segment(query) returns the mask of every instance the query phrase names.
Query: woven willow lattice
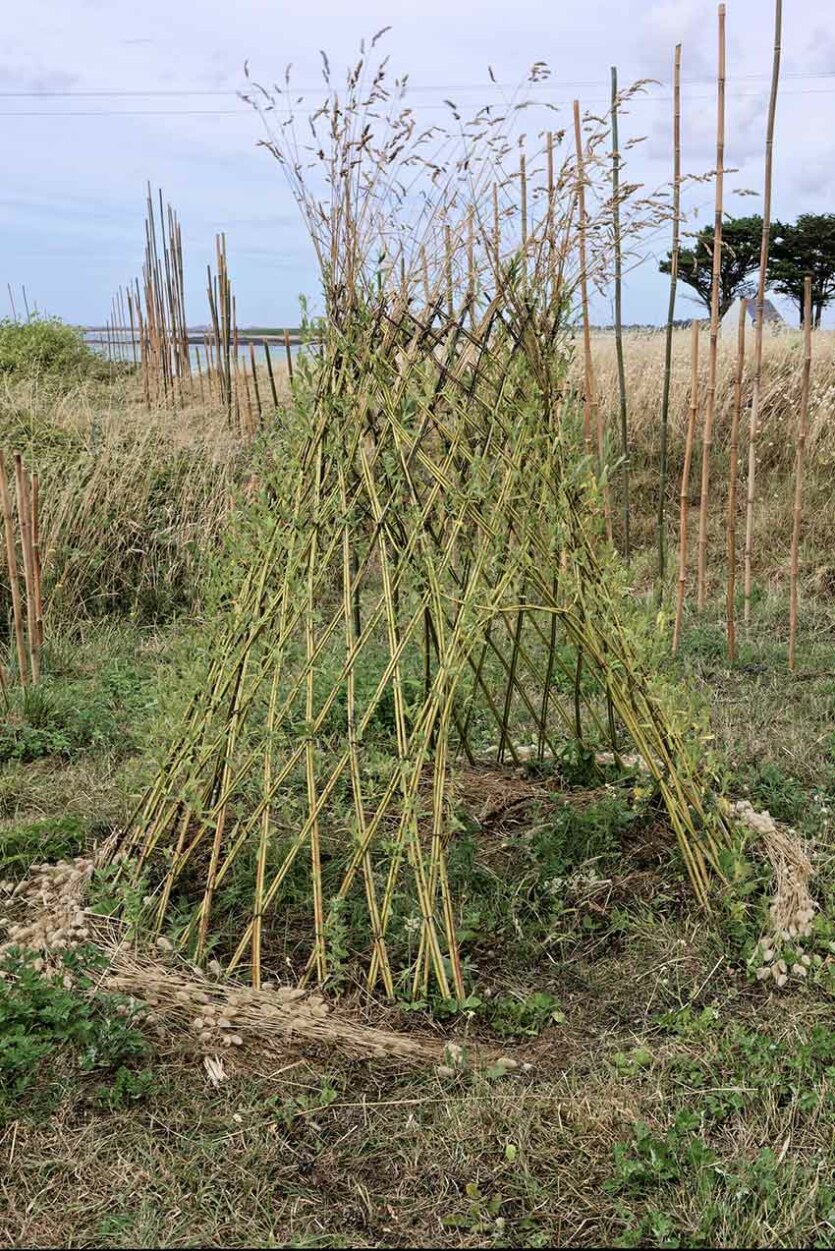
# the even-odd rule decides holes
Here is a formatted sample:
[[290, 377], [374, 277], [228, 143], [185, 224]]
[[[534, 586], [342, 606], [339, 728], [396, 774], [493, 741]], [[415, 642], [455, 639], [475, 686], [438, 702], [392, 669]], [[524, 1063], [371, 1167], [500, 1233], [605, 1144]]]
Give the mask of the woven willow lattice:
[[[282, 888], [300, 858], [311, 866], [313, 920], [308, 972], [323, 981], [328, 973], [328, 914], [336, 902], [322, 895], [322, 850], [340, 846], [347, 862], [335, 900], [363, 891], [371, 938], [368, 980], [393, 993], [394, 977], [386, 941], [393, 899], [406, 879], [421, 914], [413, 984], [419, 992], [433, 976], [443, 994], [463, 993], [445, 854], [451, 828], [450, 779], [456, 761], [492, 741], [499, 760], [517, 761], [519, 745], [535, 742], [540, 756], [555, 753], [578, 730], [579, 710], [564, 702], [556, 674], [570, 675], [578, 654], [596, 679], [617, 719], [656, 774], [697, 885], [705, 881], [700, 791], [680, 742], [644, 688], [595, 553], [599, 494], [587, 463], [578, 458], [567, 468], [560, 428], [564, 406], [547, 413], [528, 373], [515, 370], [509, 353], [501, 370], [484, 342], [478, 360], [454, 358], [450, 347], [416, 332], [405, 346], [394, 325], [380, 322], [373, 359], [343, 364], [313, 405], [315, 419], [302, 442], [291, 503], [276, 512], [264, 552], [245, 578], [207, 685], [193, 701], [189, 725], [143, 806], [132, 835], [143, 865], [164, 845], [170, 850], [156, 909], [161, 927], [178, 881], [199, 872], [203, 895], [181, 939], [204, 952], [216, 894], [238, 860], [252, 855], [251, 910], [230, 964], [248, 962], [258, 983], [264, 928], [281, 914]], [[248, 722], [268, 691], [266, 725], [257, 756], [248, 746]], [[281, 814], [290, 796], [304, 795], [304, 811], [293, 831], [286, 828]], [[373, 730], [383, 708], [391, 731], [387, 744]], [[277, 865], [272, 845], [292, 834]], [[589, 716], [599, 719], [599, 704], [585, 694]], [[515, 419], [503, 422], [499, 395]], [[374, 737], [374, 771], [365, 760]]]
[[[299, 896], [310, 899], [310, 921], [292, 936], [293, 958], [303, 949], [301, 979], [326, 980], [338, 955], [340, 909], [364, 907], [366, 981], [390, 994], [407, 978], [419, 998], [433, 982], [444, 996], [465, 992], [446, 854], [455, 832], [455, 767], [491, 746], [498, 763], [552, 755], [574, 740], [629, 741], [653, 772], [698, 895], [707, 895], [706, 860], [714, 862], [725, 832], [720, 815], [704, 812], [704, 784], [672, 716], [655, 700], [621, 621], [622, 582], [604, 532], [610, 527], [603, 430], [587, 351], [585, 396], [567, 391], [567, 315], [578, 287], [588, 329], [587, 279], [605, 269], [609, 207], [592, 210], [594, 173], [606, 132], [597, 127], [572, 158], [555, 159], [562, 135], [547, 132], [537, 160], [508, 140], [517, 112], [481, 114], [461, 132], [464, 154], [442, 165], [426, 148], [447, 140], [419, 129], [380, 65], [361, 61], [310, 120], [314, 140], [295, 138], [291, 116], [270, 141], [301, 207], [319, 261], [327, 313], [321, 346], [296, 381], [293, 407], [271, 435], [279, 468], [265, 472], [240, 589], [213, 636], [213, 657], [167, 760], [121, 843], [155, 883], [155, 924], [200, 958], [217, 941], [231, 969], [244, 964], [259, 985], [263, 964], [288, 948], [282, 927]], [[393, 942], [395, 915], [411, 900], [411, 943]], [[657, 212], [625, 190], [636, 230]]]

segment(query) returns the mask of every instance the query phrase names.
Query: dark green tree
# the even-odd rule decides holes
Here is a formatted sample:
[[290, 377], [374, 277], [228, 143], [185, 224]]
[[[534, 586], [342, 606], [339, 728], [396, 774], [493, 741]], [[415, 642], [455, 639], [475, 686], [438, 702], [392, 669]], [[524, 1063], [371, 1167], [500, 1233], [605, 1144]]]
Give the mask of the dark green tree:
[[[722, 249], [721, 254], [719, 312], [722, 317], [737, 297], [753, 295], [754, 288], [748, 276], [759, 267], [762, 219], [758, 214], [746, 217], [730, 218], [723, 223]], [[694, 289], [709, 311], [711, 303], [714, 228], [706, 225], [696, 236], [692, 247], [680, 249], [678, 276], [680, 280]], [[671, 254], [660, 263], [660, 272], [670, 274]]]
[[804, 284], [807, 274], [812, 276], [813, 326], [819, 327], [824, 308], [835, 299], [835, 214], [801, 214], [794, 224], [774, 223], [768, 270], [769, 286], [792, 300], [797, 305], [801, 326], [803, 318]]

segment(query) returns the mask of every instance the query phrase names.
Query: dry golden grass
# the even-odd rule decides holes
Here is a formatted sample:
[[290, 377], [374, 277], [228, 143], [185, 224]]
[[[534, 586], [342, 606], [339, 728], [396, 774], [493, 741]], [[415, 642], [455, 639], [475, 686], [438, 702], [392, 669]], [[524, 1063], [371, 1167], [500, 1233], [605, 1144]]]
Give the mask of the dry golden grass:
[[[755, 579], [778, 585], [788, 581], [794, 489], [794, 465], [802, 380], [803, 341], [800, 332], [790, 330], [764, 339], [764, 378], [758, 443], [754, 557]], [[802, 533], [801, 580], [828, 583], [835, 519], [835, 331], [818, 331], [814, 336], [807, 447], [807, 486]], [[654, 546], [660, 440], [664, 339], [661, 332], [632, 332], [624, 338], [633, 482], [633, 530], [637, 548]], [[717, 379], [717, 404], [713, 440], [709, 558], [713, 568], [713, 592], [721, 590], [724, 570], [716, 570], [717, 562], [724, 563], [728, 464], [736, 348], [734, 337], [720, 340]], [[683, 330], [674, 333], [667, 504], [671, 540], [677, 531], [676, 501], [680, 485], [690, 393], [690, 332]], [[618, 383], [614, 336], [598, 332], [592, 341], [601, 411], [605, 416], [612, 458], [617, 454]], [[740, 419], [737, 540], [740, 561], [744, 527], [748, 416], [753, 370], [753, 343], [749, 343], [743, 389], [743, 411]], [[707, 374], [707, 352], [701, 351], [700, 398], [689, 496], [695, 521]], [[583, 366], [577, 353], [574, 369], [578, 385]], [[612, 486], [616, 497], [620, 486], [616, 469]], [[695, 550], [691, 556], [691, 568], [695, 571]]]

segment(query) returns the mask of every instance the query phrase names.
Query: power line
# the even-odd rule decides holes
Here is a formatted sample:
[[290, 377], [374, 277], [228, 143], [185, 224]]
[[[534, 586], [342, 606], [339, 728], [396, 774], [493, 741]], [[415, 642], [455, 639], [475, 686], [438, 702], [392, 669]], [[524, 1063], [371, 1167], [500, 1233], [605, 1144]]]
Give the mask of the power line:
[[[241, 93], [231, 89], [186, 88], [180, 89], [134, 88], [96, 88], [92, 89], [54, 89], [0, 90], [0, 98], [125, 98], [236, 97]], [[421, 94], [429, 92], [441, 92], [483, 90], [491, 87], [502, 90], [537, 90], [552, 89], [555, 85], [562, 89], [573, 88], [600, 87], [600, 80], [548, 80], [537, 82], [525, 82], [501, 83], [486, 81], [463, 83], [415, 85], [409, 83], [408, 94]], [[783, 73], [781, 81], [819, 80], [835, 78], [834, 71]], [[298, 87], [291, 84], [282, 89], [288, 95], [320, 94], [326, 84]], [[742, 82], [769, 81], [770, 75], [758, 74], [734, 75], [734, 81]], [[713, 85], [713, 78], [682, 78], [682, 85]], [[664, 80], [654, 80], [665, 86], [670, 85]]]
[[[242, 102], [243, 107], [234, 109], [114, 109], [78, 110], [0, 110], [0, 117], [35, 118], [44, 117], [55, 118], [66, 117], [163, 116], [173, 117], [204, 116], [208, 117], [233, 116], [249, 116], [249, 106]], [[821, 88], [803, 88], [793, 91], [782, 91], [782, 98], [788, 98], [810, 95], [835, 95], [835, 87]], [[673, 97], [666, 95], [635, 95], [630, 100], [628, 105], [669, 103]], [[534, 100], [532, 104], [559, 106], [569, 106], [573, 101], [569, 98]], [[761, 92], [729, 92], [727, 98], [731, 100], [763, 98]], [[420, 106], [421, 111], [451, 111], [447, 103], [428, 103]], [[610, 103], [610, 97], [585, 97], [581, 102], [584, 106]], [[683, 102], [714, 99], [713, 94], [684, 95]]]

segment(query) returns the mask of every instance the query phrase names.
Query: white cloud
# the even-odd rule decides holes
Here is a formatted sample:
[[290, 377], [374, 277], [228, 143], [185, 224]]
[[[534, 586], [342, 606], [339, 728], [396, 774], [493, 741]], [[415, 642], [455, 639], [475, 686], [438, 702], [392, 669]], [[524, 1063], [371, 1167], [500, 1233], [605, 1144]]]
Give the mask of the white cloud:
[[[392, 23], [386, 45], [397, 68], [408, 69], [419, 100], [432, 107], [450, 92], [462, 102], [480, 103], [488, 63], [502, 81], [515, 82], [537, 57], [552, 65], [551, 96], [568, 107], [574, 95], [599, 112], [607, 106], [610, 64], [617, 63], [622, 84], [647, 76], [663, 82], [632, 103], [622, 123], [623, 136], [649, 136], [628, 158], [629, 177], [654, 187], [670, 178], [670, 81], [674, 44], [683, 42], [685, 169], [704, 172], [714, 163], [716, 28], [715, 0], [662, 0], [647, 6], [621, 0], [587, 0], [582, 6], [527, 0], [403, 0], [309, 0], [305, 3], [213, 0], [143, 0], [32, 0], [4, 11], [4, 44], [0, 58], [0, 90], [234, 91], [243, 84], [242, 63], [249, 57], [254, 75], [273, 81], [292, 60], [302, 86], [319, 83], [319, 47], [327, 48], [336, 67], [352, 60], [360, 37]], [[292, 202], [275, 162], [256, 146], [261, 134], [258, 122], [231, 94], [181, 96], [1, 98], [0, 113], [113, 112], [116, 116], [2, 117], [0, 145], [4, 182], [0, 192], [0, 292], [8, 280], [38, 294], [41, 303], [71, 318], [99, 320], [115, 287], [136, 271], [141, 259], [144, 180], [161, 184], [182, 218], [196, 320], [203, 320], [204, 268], [215, 230], [226, 229], [242, 321], [295, 320], [297, 295], [315, 288], [315, 275]], [[786, 5], [784, 39], [785, 81], [778, 110], [774, 211], [787, 217], [801, 211], [834, 209], [832, 135], [835, 131], [835, 80], [792, 77], [835, 70], [831, 0], [804, 0], [803, 5]], [[759, 201], [733, 199], [734, 187], [761, 189], [765, 98], [771, 66], [773, 9], [767, 0], [733, 0], [728, 5], [728, 163], [740, 166], [728, 183], [728, 208], [736, 212], [756, 211]], [[665, 285], [652, 260], [628, 278], [626, 314], [631, 321], [661, 318], [665, 307]], [[712, 187], [690, 187], [686, 202], [702, 223], [711, 217]], [[666, 249], [658, 239], [647, 245], [660, 254]]]

